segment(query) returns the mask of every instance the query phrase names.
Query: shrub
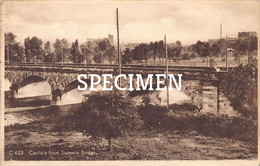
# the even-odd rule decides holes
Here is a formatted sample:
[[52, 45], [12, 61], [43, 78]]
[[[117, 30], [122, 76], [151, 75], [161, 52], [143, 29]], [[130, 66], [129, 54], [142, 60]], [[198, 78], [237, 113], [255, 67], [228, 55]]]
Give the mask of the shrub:
[[81, 110], [79, 110], [77, 114], [78, 118], [78, 128], [80, 128], [84, 135], [88, 136], [89, 135], [93, 137], [98, 139], [100, 138], [104, 138], [108, 140], [108, 150], [112, 149], [111, 148], [111, 139], [117, 138], [125, 133], [125, 132], [130, 131], [135, 129], [142, 124], [142, 122], [139, 117], [139, 115], [134, 106], [132, 101], [128, 98], [124, 98], [122, 94], [118, 91], [99, 91], [90, 95], [86, 97], [86, 101], [84, 102]]
[[248, 117], [252, 117], [257, 120], [257, 65], [252, 64], [251, 66], [248, 65], [235, 67], [232, 71], [226, 74], [222, 80], [221, 84], [221, 88], [226, 97], [231, 101], [231, 104], [235, 110], [239, 111], [239, 112]]
[[165, 124], [166, 121], [167, 123], [167, 117], [168, 109], [164, 107], [152, 105], [148, 103], [140, 107], [139, 108], [139, 112], [145, 125], [148, 127], [160, 127], [160, 126]]

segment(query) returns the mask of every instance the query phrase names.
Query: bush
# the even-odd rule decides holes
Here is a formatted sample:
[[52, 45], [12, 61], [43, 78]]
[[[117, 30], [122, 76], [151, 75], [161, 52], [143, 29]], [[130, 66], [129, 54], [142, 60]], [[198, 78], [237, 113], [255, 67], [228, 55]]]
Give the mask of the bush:
[[232, 105], [234, 109], [243, 114], [244, 116], [249, 117], [251, 116], [252, 118], [257, 119], [257, 65], [252, 64], [251, 66], [248, 65], [235, 67], [232, 71], [226, 74], [222, 80], [221, 84], [221, 88], [226, 97], [231, 101], [231, 105]]
[[152, 105], [147, 103], [143, 106], [139, 107], [139, 112], [141, 116], [143, 121], [144, 121], [145, 126], [150, 127], [159, 127], [164, 125], [167, 121], [167, 117], [168, 109], [164, 107]]
[[142, 123], [139, 117], [139, 115], [134, 106], [130, 98], [124, 98], [122, 94], [118, 91], [99, 91], [90, 95], [86, 97], [86, 101], [83, 104], [82, 109], [78, 111], [77, 115], [78, 119], [78, 128], [82, 131], [84, 135], [88, 136], [89, 135], [97, 139], [104, 138], [108, 140], [108, 146], [109, 144], [108, 150], [110, 150], [111, 144], [111, 139], [117, 138], [125, 133], [125, 132], [133, 130], [139, 127]]

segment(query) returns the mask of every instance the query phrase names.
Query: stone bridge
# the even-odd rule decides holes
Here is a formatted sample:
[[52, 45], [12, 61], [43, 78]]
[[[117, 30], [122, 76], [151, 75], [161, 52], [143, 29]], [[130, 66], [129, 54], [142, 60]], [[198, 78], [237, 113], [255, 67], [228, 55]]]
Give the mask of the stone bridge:
[[62, 91], [63, 93], [63, 91], [68, 84], [76, 80], [77, 80], [77, 78], [78, 74], [74, 73], [59, 73], [55, 72], [37, 71], [24, 71], [10, 70], [6, 70], [5, 73], [5, 78], [7, 78], [10, 82], [13, 87], [15, 87], [20, 88], [23, 83], [23, 81], [31, 77], [39, 77], [43, 79], [41, 80], [47, 81], [51, 87], [52, 91], [54, 91], [58, 89]]
[[[69, 84], [77, 81], [78, 74], [115, 74], [116, 76], [117, 71], [110, 69], [106, 69], [102, 70], [98, 69], [85, 69], [87, 68], [82, 69], [65, 67], [53, 68], [55, 67], [39, 67], [35, 66], [33, 67], [9, 66], [5, 66], [5, 78], [9, 80], [11, 84], [12, 89], [18, 91], [19, 88], [27, 84], [35, 82], [36, 78], [40, 81], [47, 81], [51, 87], [52, 91], [52, 95], [56, 95], [56, 96], [60, 95], [69, 90], [66, 90]], [[203, 97], [203, 92], [206, 88], [202, 88], [209, 85], [214, 87], [212, 93], [216, 96], [213, 103], [218, 103], [219, 99], [218, 98], [219, 89], [218, 87], [218, 83], [214, 82], [207, 81], [203, 79], [191, 79], [185, 80], [185, 78], [182, 82], [182, 90], [185, 94], [189, 96], [198, 107], [202, 107]], [[204, 92], [208, 93], [209, 89]], [[134, 73], [131, 69], [130, 73]], [[137, 73], [141, 73], [138, 70]], [[163, 73], [162, 71], [158, 73]], [[218, 106], [213, 106], [217, 107], [218, 110]], [[147, 71], [150, 72], [152, 71]]]

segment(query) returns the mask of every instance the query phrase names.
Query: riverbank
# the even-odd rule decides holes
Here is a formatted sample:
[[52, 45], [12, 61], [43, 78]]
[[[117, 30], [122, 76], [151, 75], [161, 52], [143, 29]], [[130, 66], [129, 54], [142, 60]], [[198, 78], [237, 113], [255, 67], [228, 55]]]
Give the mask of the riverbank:
[[[107, 140], [93, 140], [89, 137], [83, 136], [83, 134], [74, 130], [69, 120], [65, 120], [67, 125], [49, 121], [48, 116], [42, 116], [43, 112], [38, 112], [36, 117], [41, 116], [44, 118], [36, 119], [32, 122], [25, 124], [17, 124], [5, 127], [5, 159], [8, 160], [191, 160], [189, 159], [204, 160], [233, 159], [257, 159], [257, 145], [251, 140], [245, 140], [237, 139], [236, 129], [230, 127], [226, 127], [232, 120], [228, 121], [227, 118], [221, 118], [214, 115], [197, 115], [197, 119], [202, 119], [195, 124], [194, 118], [190, 117], [193, 113], [188, 113], [168, 116], [175, 117], [170, 122], [174, 125], [170, 128], [165, 128], [161, 122], [159, 126], [147, 127], [143, 127], [138, 130], [130, 132], [123, 136], [116, 139], [112, 140], [112, 147], [111, 151], [107, 151]], [[23, 155], [16, 155], [12, 153], [16, 151], [22, 151]], [[226, 133], [230, 133], [231, 137], [219, 134], [221, 132]], [[255, 136], [257, 139], [257, 131]], [[30, 111], [25, 114], [30, 114]], [[192, 128], [189, 126], [195, 126]], [[202, 128], [196, 128], [200, 126]]]

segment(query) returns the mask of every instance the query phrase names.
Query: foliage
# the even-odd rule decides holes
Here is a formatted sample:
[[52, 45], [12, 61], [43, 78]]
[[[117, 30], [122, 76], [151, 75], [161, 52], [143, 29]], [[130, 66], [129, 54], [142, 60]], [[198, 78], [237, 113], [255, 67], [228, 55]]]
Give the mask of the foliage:
[[[44, 44], [44, 48], [42, 48], [42, 40], [35, 36], [31, 38], [29, 37], [25, 38], [23, 46], [15, 40], [16, 36], [9, 32], [5, 34], [5, 59], [9, 57], [11, 62], [34, 62], [35, 60], [42, 62], [64, 62], [83, 63], [86, 57], [87, 63], [91, 63], [93, 59], [97, 63], [102, 63], [106, 61], [112, 64], [113, 62], [117, 60], [117, 55], [115, 47], [111, 44], [107, 38], [95, 41], [88, 41], [80, 45], [77, 39], [70, 45], [66, 39], [56, 39], [53, 45], [53, 50], [51, 50], [51, 46], [49, 40]], [[168, 43], [167, 47], [169, 60], [177, 62], [180, 60], [190, 60], [191, 58], [200, 57], [204, 60], [208, 57], [217, 57], [221, 56], [223, 61], [225, 60], [226, 48], [226, 39], [215, 40], [206, 42], [198, 41], [194, 44], [183, 46], [181, 42], [177, 41], [174, 43]], [[126, 48], [123, 52], [122, 57], [122, 64], [130, 63], [134, 60], [139, 61], [145, 60], [146, 64], [151, 58], [155, 63], [157, 58], [161, 62], [165, 57], [165, 44], [163, 40], [158, 41], [147, 43], [140, 43], [133, 49]], [[247, 54], [249, 49], [251, 54], [257, 54], [258, 38], [255, 36], [245, 38], [239, 38], [235, 40], [228, 40], [228, 48], [232, 48], [234, 51], [235, 60], [239, 56]]]
[[83, 58], [84, 55], [84, 59], [86, 56], [86, 63], [92, 63], [92, 58], [90, 56], [94, 54], [95, 50], [95, 45], [94, 47], [93, 43], [89, 42], [86, 42], [80, 45], [80, 50]]
[[43, 61], [46, 62], [55, 62], [56, 60], [55, 54], [52, 53], [51, 49], [51, 45], [50, 41], [47, 41], [44, 45], [44, 56]]
[[[174, 61], [176, 62], [181, 59], [181, 56], [183, 48], [181, 43], [180, 41], [176, 41], [175, 45], [174, 43], [173, 46], [169, 47], [168, 46], [167, 52], [168, 50], [168, 55], [169, 59]], [[187, 56], [184, 58], [188, 59]]]
[[44, 53], [42, 46], [42, 40], [35, 36], [30, 39], [30, 37], [26, 38], [24, 42], [25, 46], [25, 50], [26, 60], [28, 62], [40, 61], [43, 61], [44, 59], [43, 55]]
[[105, 57], [109, 62], [109, 63], [113, 64], [111, 63], [117, 59], [116, 52], [115, 48], [112, 46], [111, 46], [106, 50], [105, 54], [104, 52]]
[[233, 47], [237, 53], [242, 54], [246, 54], [249, 49], [250, 49], [250, 53], [255, 52], [253, 51], [257, 51], [257, 46], [258, 44], [257, 37], [251, 37], [249, 38], [243, 39], [243, 38], [236, 41]]
[[82, 63], [84, 60], [83, 55], [80, 54], [79, 43], [78, 45], [78, 40], [76, 40], [76, 41], [72, 43], [71, 50], [71, 55], [72, 55], [71, 59], [73, 63]]
[[230, 72], [225, 75], [222, 82], [221, 83], [221, 87], [224, 93], [228, 98], [231, 102], [232, 106], [241, 113], [246, 116], [250, 116], [255, 119], [257, 118], [257, 69], [257, 65], [247, 65], [243, 66], [241, 65], [237, 67], [236, 67]]
[[146, 127], [160, 127], [160, 125], [165, 123], [166, 120], [167, 122], [167, 115], [168, 109], [164, 107], [154, 105], [150, 104], [148, 104], [149, 102], [146, 97], [143, 102], [145, 102], [145, 104], [143, 106], [139, 107], [139, 112]]
[[8, 32], [10, 33], [5, 33], [5, 58], [6, 60], [8, 55], [9, 61], [17, 61], [21, 62], [25, 61], [25, 57], [24, 50], [23, 46], [19, 45], [21, 44], [19, 43], [15, 40], [16, 36], [12, 33]]
[[140, 125], [141, 123], [138, 112], [136, 110], [132, 102], [129, 98], [124, 98], [122, 94], [118, 91], [114, 91], [102, 92], [100, 91], [87, 96], [86, 100], [83, 104], [82, 109], [78, 111], [78, 116], [79, 128], [83, 130], [84, 135], [90, 135], [94, 138], [104, 138], [108, 140], [109, 146], [109, 151], [111, 144], [111, 139], [114, 139], [122, 135], [127, 131], [134, 129]]
[[129, 48], [126, 48], [123, 53], [122, 58], [122, 63], [125, 64], [133, 62], [132, 61], [132, 50], [131, 52]]
[[61, 39], [56, 39], [55, 43], [53, 44], [54, 52], [57, 58], [57, 60], [56, 58], [57, 62], [68, 62], [70, 58], [70, 53], [69, 44], [67, 40], [63, 38], [64, 39], [59, 40]]
[[203, 42], [199, 41], [195, 44], [194, 48], [195, 52], [203, 58], [207, 57], [208, 55], [209, 57], [210, 51], [210, 46], [208, 42]]
[[115, 48], [111, 45], [108, 39], [105, 39], [101, 40], [98, 44], [98, 53], [95, 55], [94, 60], [96, 63], [100, 63], [105, 59], [109, 61], [111, 64], [116, 58], [116, 52]]
[[104, 58], [101, 54], [96, 54], [93, 59], [95, 62], [96, 63], [102, 63], [102, 62]]

